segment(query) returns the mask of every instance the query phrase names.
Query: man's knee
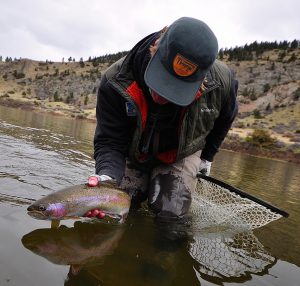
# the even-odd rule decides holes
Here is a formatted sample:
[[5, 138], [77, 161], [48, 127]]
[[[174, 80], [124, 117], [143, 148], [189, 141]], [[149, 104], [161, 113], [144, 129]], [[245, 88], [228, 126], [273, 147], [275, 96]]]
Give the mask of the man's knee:
[[141, 203], [147, 199], [147, 190], [149, 175], [145, 172], [141, 170], [136, 169], [135, 167], [131, 165], [131, 163], [127, 161], [125, 171], [125, 173], [121, 183], [120, 188], [121, 188], [129, 194], [131, 198], [131, 209], [137, 209], [139, 208]]
[[149, 207], [153, 210], [155, 214], [160, 217], [173, 218], [183, 218], [187, 214], [191, 204], [191, 192], [185, 185], [182, 178], [176, 174], [172, 174], [172, 172], [165, 174], [158, 174], [151, 179], [149, 189], [148, 201]]

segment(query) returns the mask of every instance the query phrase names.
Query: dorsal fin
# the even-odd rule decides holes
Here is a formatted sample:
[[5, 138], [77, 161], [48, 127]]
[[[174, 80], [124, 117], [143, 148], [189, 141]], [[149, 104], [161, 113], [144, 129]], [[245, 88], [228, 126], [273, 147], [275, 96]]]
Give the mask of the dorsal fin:
[[107, 180], [105, 181], [99, 183], [100, 188], [101, 186], [105, 186], [117, 189], [120, 189], [117, 184], [116, 180]]

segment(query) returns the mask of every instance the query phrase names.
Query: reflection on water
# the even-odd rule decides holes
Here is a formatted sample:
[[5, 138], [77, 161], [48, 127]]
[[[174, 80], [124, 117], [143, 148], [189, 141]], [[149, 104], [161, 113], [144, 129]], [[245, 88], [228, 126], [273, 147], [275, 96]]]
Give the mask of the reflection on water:
[[0, 106], [0, 118], [1, 122], [5, 122], [22, 127], [25, 127], [29, 130], [51, 131], [57, 134], [63, 135], [70, 139], [71, 137], [80, 141], [83, 143], [81, 146], [80, 150], [83, 151], [81, 148], [84, 147], [85, 150], [92, 150], [91, 140], [93, 136], [94, 132], [95, 124], [92, 122], [67, 118], [59, 116], [55, 116], [45, 113], [41, 114], [24, 110], [14, 109]]
[[[85, 178], [93, 171], [93, 163], [84, 156], [77, 152], [76, 159], [73, 160], [73, 152], [65, 152], [66, 146], [61, 145], [59, 150], [53, 148], [41, 149], [37, 142], [29, 141], [9, 135], [0, 135], [1, 154], [0, 152], [0, 177], [3, 184], [0, 192], [3, 193], [3, 188], [7, 191], [13, 189], [9, 194], [24, 196], [36, 198], [34, 190], [53, 189], [59, 189], [63, 186], [81, 182]], [[13, 133], [16, 129], [10, 125], [9, 133]], [[51, 144], [50, 138], [46, 143]], [[38, 133], [34, 135], [38, 139]], [[2, 127], [0, 122], [0, 128]]]
[[300, 229], [299, 225], [300, 219], [300, 169], [297, 165], [242, 155], [229, 152], [219, 152], [213, 166], [212, 175], [247, 192], [271, 203], [287, 211], [291, 216], [287, 219], [280, 219], [253, 232], [233, 231], [226, 228], [210, 229], [200, 229], [192, 225], [159, 225], [145, 209], [130, 216], [124, 225], [116, 225], [84, 221], [80, 222], [68, 221], [58, 229], [49, 229], [49, 222], [34, 220], [27, 215], [26, 209], [32, 200], [64, 187], [81, 183], [93, 172], [92, 141], [95, 123], [0, 107], [0, 229], [1, 233], [0, 256], [0, 285], [160, 285], [226, 285], [230, 283], [249, 285], [282, 285], [297, 286], [300, 273]]
[[[78, 162], [85, 162], [90, 163], [92, 156], [85, 153], [87, 152], [91, 152], [87, 147], [84, 141], [80, 141], [74, 137], [61, 134], [51, 131], [50, 130], [33, 128], [19, 126], [4, 122], [0, 122], [0, 129], [4, 134], [8, 136], [7, 143], [8, 144], [11, 142], [10, 137], [22, 140], [21, 142], [31, 143], [35, 146], [39, 148], [34, 155], [39, 156], [38, 151], [42, 154], [43, 150], [52, 151], [56, 152], [65, 157], [67, 157], [73, 161]], [[16, 146], [16, 152], [19, 152], [20, 146]]]
[[63, 226], [57, 229], [45, 228], [47, 229], [37, 229], [23, 236], [22, 241], [23, 245], [36, 254], [45, 258], [53, 263], [63, 265], [67, 265], [71, 266], [72, 274], [76, 274], [84, 267], [91, 265], [96, 265], [100, 263], [102, 258], [113, 253], [113, 250], [117, 247], [118, 243], [121, 238], [125, 228], [121, 226], [115, 226], [98, 223], [93, 224], [89, 223], [76, 222], [72, 228], [70, 228]]
[[[251, 279], [250, 273], [258, 273], [262, 274], [275, 263], [275, 258], [265, 251], [263, 247], [252, 232], [239, 231], [227, 229], [222, 231], [215, 229], [192, 232], [185, 226], [177, 227], [167, 226], [153, 226], [145, 233], [140, 233], [140, 241], [134, 245], [137, 254], [136, 259], [140, 265], [144, 265], [145, 269], [138, 267], [136, 274], [132, 276], [132, 281], [139, 281], [144, 271], [148, 271], [150, 286], [157, 274], [160, 279], [169, 279], [177, 276], [178, 266], [176, 261], [182, 254], [188, 259], [190, 254], [194, 261], [193, 266], [196, 272], [207, 280], [223, 280], [233, 278], [237, 281], [245, 281]], [[108, 270], [106, 266], [111, 264], [110, 260], [114, 260], [113, 255], [121, 241], [129, 241], [131, 237], [135, 235], [136, 229], [132, 227], [125, 230], [125, 226], [119, 225], [106, 225], [102, 223], [87, 223], [77, 222], [70, 228], [63, 226], [57, 229], [37, 229], [23, 236], [22, 242], [25, 247], [36, 254], [45, 258], [53, 263], [70, 266], [67, 285], [73, 285], [76, 281], [90, 277], [97, 278], [100, 283]], [[144, 246], [150, 251], [141, 256], [139, 253]], [[127, 252], [124, 256], [132, 257], [132, 254]], [[131, 223], [141, 224], [133, 219]], [[131, 267], [137, 267], [136, 262]], [[148, 239], [149, 235], [153, 240]], [[105, 257], [105, 264], [102, 264]], [[156, 232], [159, 228], [160, 233]]]
[[273, 249], [273, 254], [298, 265], [300, 265], [300, 205], [300, 167], [299, 165], [266, 159], [258, 158], [230, 152], [222, 152], [217, 155], [215, 167], [212, 171], [212, 175], [268, 202], [288, 212], [289, 216], [288, 219], [280, 219], [254, 232], [264, 245]]

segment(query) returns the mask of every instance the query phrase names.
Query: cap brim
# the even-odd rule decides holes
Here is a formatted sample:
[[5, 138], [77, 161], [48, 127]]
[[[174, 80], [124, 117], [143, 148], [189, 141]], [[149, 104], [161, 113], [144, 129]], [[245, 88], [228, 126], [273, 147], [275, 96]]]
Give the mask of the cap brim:
[[196, 94], [199, 89], [206, 74], [207, 73], [203, 73], [202, 79], [198, 81], [189, 82], [189, 81], [182, 80], [168, 72], [165, 67], [161, 63], [157, 52], [151, 59], [146, 69], [144, 77], [147, 86], [151, 89], [157, 93], [162, 97], [175, 104], [181, 106], [186, 106], [193, 102], [195, 98]]

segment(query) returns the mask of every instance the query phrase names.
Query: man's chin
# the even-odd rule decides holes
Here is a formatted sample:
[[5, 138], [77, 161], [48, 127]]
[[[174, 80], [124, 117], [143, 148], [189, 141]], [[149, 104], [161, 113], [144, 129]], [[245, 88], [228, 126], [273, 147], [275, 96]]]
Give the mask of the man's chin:
[[156, 92], [152, 91], [151, 94], [153, 101], [158, 104], [163, 105], [168, 103], [169, 101], [166, 99], [157, 94]]

